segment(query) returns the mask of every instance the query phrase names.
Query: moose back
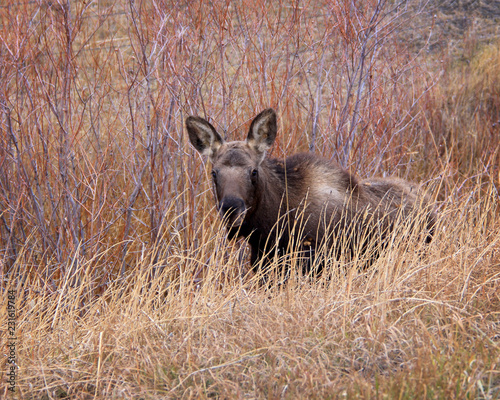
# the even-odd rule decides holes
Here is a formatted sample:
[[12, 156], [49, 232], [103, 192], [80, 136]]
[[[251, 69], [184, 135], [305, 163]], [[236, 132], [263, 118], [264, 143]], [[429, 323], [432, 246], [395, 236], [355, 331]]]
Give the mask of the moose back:
[[[373, 241], [384, 242], [398, 221], [412, 221], [417, 219], [417, 209], [428, 207], [417, 186], [398, 178], [375, 178], [367, 180], [360, 180], [335, 164], [311, 153], [296, 154], [281, 160], [266, 157], [266, 153], [275, 141], [277, 130], [276, 113], [271, 109], [266, 109], [253, 119], [246, 140], [226, 142], [209, 122], [199, 117], [189, 116], [185, 121], [191, 143], [201, 154], [209, 158], [213, 166], [212, 173], [217, 199], [217, 207], [227, 227], [229, 238], [245, 237], [251, 248], [251, 262], [255, 271], [267, 267], [276, 255], [283, 256], [293, 251], [306, 256], [308, 262], [302, 264], [307, 271], [319, 249], [335, 248], [335, 257], [346, 251], [353, 253], [368, 248]], [[426, 242], [430, 240], [433, 231], [434, 217], [432, 211], [428, 211], [423, 220], [419, 217], [419, 229], [424, 229]]]

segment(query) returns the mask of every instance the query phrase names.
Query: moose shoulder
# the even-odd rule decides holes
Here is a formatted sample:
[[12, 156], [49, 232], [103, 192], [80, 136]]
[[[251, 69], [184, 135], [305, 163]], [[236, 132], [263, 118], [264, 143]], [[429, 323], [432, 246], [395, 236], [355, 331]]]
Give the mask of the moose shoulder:
[[[403, 180], [394, 178], [378, 178], [361, 181], [338, 166], [311, 153], [295, 154], [283, 160], [266, 158], [266, 151], [273, 145], [277, 132], [276, 113], [271, 109], [266, 109], [252, 121], [246, 141], [225, 142], [209, 122], [199, 117], [191, 116], [186, 119], [186, 125], [191, 143], [203, 155], [208, 156], [213, 166], [212, 172], [219, 211], [226, 224], [230, 238], [242, 236], [246, 238], [251, 247], [251, 261], [255, 269], [267, 265], [277, 251], [279, 255], [299, 250], [310, 259], [322, 247], [336, 248], [336, 256], [342, 248], [354, 252], [358, 247], [364, 248], [373, 240], [384, 240], [397, 220], [407, 220], [415, 217], [417, 207], [422, 208], [425, 199], [421, 197], [417, 186]], [[434, 217], [430, 210], [425, 217], [426, 240], [429, 241], [433, 231]]]

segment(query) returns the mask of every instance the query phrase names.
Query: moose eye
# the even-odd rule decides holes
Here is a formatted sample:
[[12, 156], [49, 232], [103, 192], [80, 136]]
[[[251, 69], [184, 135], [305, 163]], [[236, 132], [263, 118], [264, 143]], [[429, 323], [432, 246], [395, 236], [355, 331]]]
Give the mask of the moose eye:
[[211, 173], [214, 180], [216, 180], [217, 176], [216, 170], [215, 172], [214, 169]]
[[253, 169], [251, 172], [251, 177], [255, 179], [256, 178], [258, 177], [258, 171], [257, 169]]

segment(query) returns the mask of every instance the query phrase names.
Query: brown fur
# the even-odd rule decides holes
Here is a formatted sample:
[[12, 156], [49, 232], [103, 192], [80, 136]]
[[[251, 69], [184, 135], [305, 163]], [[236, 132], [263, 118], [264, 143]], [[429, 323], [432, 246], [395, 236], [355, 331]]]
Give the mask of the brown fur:
[[[266, 109], [253, 120], [246, 141], [225, 142], [208, 122], [198, 117], [187, 117], [186, 125], [191, 142], [196, 149], [209, 157], [213, 165], [213, 175], [219, 210], [227, 225], [230, 238], [244, 236], [251, 246], [251, 260], [254, 267], [266, 266], [275, 253], [286, 254], [294, 248], [302, 249], [304, 254], [311, 257], [325, 243], [330, 247], [342, 240], [350, 251], [367, 246], [371, 240], [384, 240], [398, 218], [404, 219], [411, 218], [416, 206], [421, 200], [417, 186], [397, 178], [378, 178], [361, 181], [335, 164], [309, 153], [292, 155], [284, 160], [265, 158], [265, 154], [276, 138], [276, 115], [272, 109]], [[434, 216], [430, 211], [427, 221], [427, 228], [432, 235]], [[337, 255], [343, 246], [337, 246]]]

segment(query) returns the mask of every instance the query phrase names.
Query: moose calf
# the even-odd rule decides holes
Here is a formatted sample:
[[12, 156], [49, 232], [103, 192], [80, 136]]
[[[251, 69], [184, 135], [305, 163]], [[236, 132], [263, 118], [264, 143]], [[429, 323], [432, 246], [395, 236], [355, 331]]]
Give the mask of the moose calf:
[[[306, 272], [312, 264], [321, 269], [324, 262], [312, 262], [317, 251], [334, 248], [335, 258], [344, 252], [364, 251], [374, 241], [384, 242], [398, 220], [416, 220], [417, 208], [428, 207], [424, 198], [420, 195], [417, 187], [403, 180], [395, 178], [378, 178], [359, 181], [356, 177], [334, 164], [311, 153], [296, 154], [281, 160], [264, 157], [275, 140], [277, 131], [276, 114], [272, 109], [266, 109], [253, 119], [246, 141], [225, 142], [209, 122], [199, 117], [189, 116], [185, 121], [191, 143], [201, 154], [209, 158], [213, 166], [212, 173], [218, 204], [218, 209], [227, 226], [229, 238], [245, 237], [251, 247], [251, 262], [255, 271], [267, 267], [276, 255], [282, 256], [297, 251], [309, 260], [303, 265]], [[423, 223], [427, 242], [433, 233], [434, 217], [432, 211], [427, 211]], [[377, 255], [372, 252], [371, 258]]]

